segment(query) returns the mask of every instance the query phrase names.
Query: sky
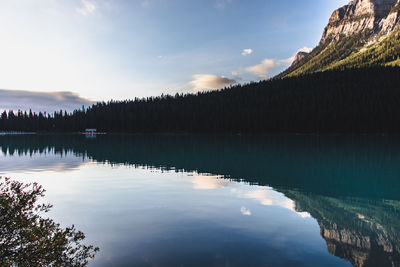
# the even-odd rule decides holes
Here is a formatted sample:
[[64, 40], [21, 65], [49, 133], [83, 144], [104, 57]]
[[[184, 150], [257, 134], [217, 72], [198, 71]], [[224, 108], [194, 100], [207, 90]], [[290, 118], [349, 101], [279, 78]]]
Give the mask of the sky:
[[185, 93], [216, 89], [235, 84], [261, 80], [274, 76], [289, 66], [298, 50], [308, 51], [317, 45], [332, 12], [337, 8], [346, 4], [347, 0], [161, 0], [0, 0], [0, 110], [11, 109], [30, 109], [52, 112], [61, 109], [71, 110], [98, 101], [118, 100], [166, 94]]

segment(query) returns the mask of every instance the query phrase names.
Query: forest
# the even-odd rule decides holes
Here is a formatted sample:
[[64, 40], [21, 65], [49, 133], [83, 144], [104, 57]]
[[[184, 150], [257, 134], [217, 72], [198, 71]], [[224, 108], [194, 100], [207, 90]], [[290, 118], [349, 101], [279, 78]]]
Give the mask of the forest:
[[50, 114], [27, 111], [4, 111], [0, 118], [0, 131], [39, 132], [80, 132], [87, 128], [96, 128], [99, 132], [116, 133], [293, 133], [400, 133], [400, 68], [387, 66], [326, 71], [285, 78], [277, 78], [244, 85], [237, 85], [219, 90], [188, 94], [164, 95], [133, 100], [101, 102], [70, 113], [60, 111]]

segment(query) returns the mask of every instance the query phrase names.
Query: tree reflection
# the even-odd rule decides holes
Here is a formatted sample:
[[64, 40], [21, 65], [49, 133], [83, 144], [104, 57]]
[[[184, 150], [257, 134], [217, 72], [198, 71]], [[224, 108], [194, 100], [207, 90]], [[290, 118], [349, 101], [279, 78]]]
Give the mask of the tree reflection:
[[99, 248], [91, 246], [86, 246], [81, 243], [85, 238], [84, 233], [76, 230], [74, 226], [63, 229], [53, 219], [41, 217], [51, 209], [52, 205], [48, 204], [37, 204], [38, 200], [44, 196], [45, 191], [38, 183], [27, 184], [0, 177], [0, 266], [86, 266], [89, 260], [94, 257]]

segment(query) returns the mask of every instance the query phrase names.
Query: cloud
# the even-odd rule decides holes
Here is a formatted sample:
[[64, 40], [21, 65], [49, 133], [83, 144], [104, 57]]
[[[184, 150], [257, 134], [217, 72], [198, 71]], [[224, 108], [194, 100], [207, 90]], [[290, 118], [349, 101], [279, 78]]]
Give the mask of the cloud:
[[245, 71], [252, 74], [257, 75], [260, 80], [267, 79], [270, 75], [272, 73], [278, 68], [283, 67], [289, 67], [293, 62], [297, 53], [300, 52], [306, 52], [308, 53], [312, 51], [312, 48], [304, 47], [300, 49], [293, 55], [293, 56], [286, 59], [265, 59], [259, 64], [252, 66], [246, 67]]
[[287, 59], [281, 60], [281, 62], [285, 64], [290, 64], [288, 65], [292, 64], [296, 57], [296, 55], [300, 52], [304, 52], [309, 53], [314, 49], [305, 46], [305, 47], [302, 48], [298, 50], [297, 51], [293, 56]]
[[94, 2], [87, 0], [81, 0], [81, 7], [76, 9], [77, 12], [82, 15], [85, 16], [89, 15], [94, 13], [96, 9], [96, 4], [95, 6]]
[[251, 216], [252, 214], [250, 210], [243, 206], [242, 208], [241, 206], [241, 210], [240, 210], [243, 215], [247, 216]]
[[266, 79], [268, 75], [272, 72], [277, 65], [278, 63], [276, 60], [272, 59], [264, 59], [260, 64], [252, 66], [245, 68], [246, 72], [257, 75], [259, 78], [260, 79]]
[[226, 8], [224, 7], [232, 2], [232, 0], [216, 0], [215, 5], [215, 6], [217, 9], [221, 9]]
[[238, 71], [232, 71], [231, 73], [234, 80], [237, 82], [241, 80], [243, 79], [239, 76], [240, 74], [240, 72]]
[[190, 83], [190, 85], [194, 87], [195, 90], [210, 90], [221, 89], [221, 88], [230, 86], [236, 83], [236, 80], [227, 78], [222, 76], [219, 76], [211, 74], [197, 74], [192, 77], [194, 78]]
[[305, 46], [305, 47], [302, 48], [297, 51], [297, 53], [300, 52], [304, 52], [309, 53], [314, 49]]
[[243, 55], [241, 56], [246, 56], [252, 54], [253, 52], [253, 50], [249, 48], [250, 49], [244, 49], [241, 54]]
[[72, 111], [76, 109], [80, 109], [83, 105], [85, 106], [89, 106], [95, 102], [82, 97], [80, 97], [77, 93], [65, 91], [59, 92], [42, 92], [18, 90], [8, 90], [0, 89], [0, 110], [23, 110], [23, 111], [31, 109], [36, 112], [42, 111], [51, 112], [62, 110]]

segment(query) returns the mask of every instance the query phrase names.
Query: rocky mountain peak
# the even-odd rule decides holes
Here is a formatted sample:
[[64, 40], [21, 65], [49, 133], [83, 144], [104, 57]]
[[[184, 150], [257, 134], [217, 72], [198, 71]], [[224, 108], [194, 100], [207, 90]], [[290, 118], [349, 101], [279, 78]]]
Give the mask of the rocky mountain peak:
[[287, 77], [300, 75], [302, 74], [335, 69], [354, 68], [378, 66], [400, 66], [400, 0], [353, 0], [346, 5], [334, 11], [331, 16], [328, 24], [325, 28], [320, 43], [309, 54], [299, 53], [290, 67], [277, 77]]
[[329, 23], [325, 29], [320, 44], [324, 43], [327, 41], [337, 41], [343, 36], [349, 36], [366, 31], [376, 35], [380, 33], [387, 34], [393, 31], [399, 21], [399, 14], [400, 0], [353, 0], [348, 4], [334, 11], [329, 20]]
[[293, 61], [292, 65], [294, 65], [301, 61], [301, 60], [305, 57], [310, 53], [303, 51], [299, 51], [296, 55]]

